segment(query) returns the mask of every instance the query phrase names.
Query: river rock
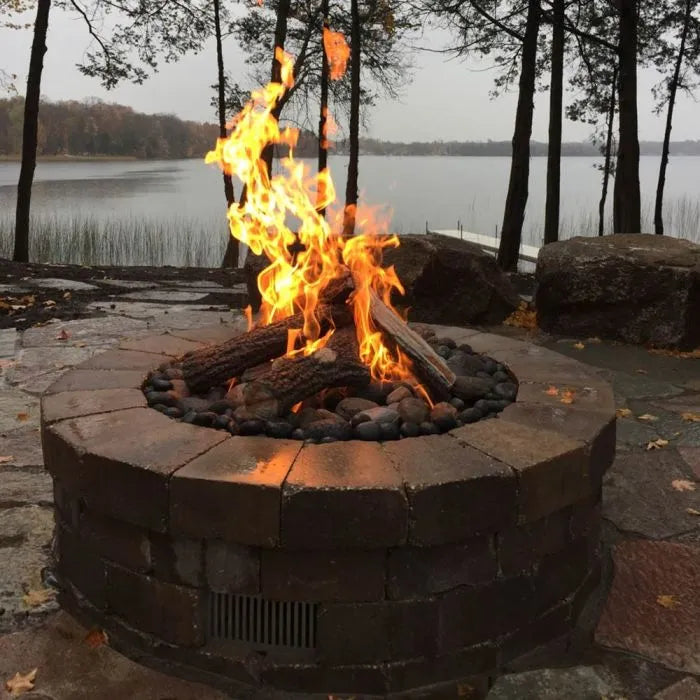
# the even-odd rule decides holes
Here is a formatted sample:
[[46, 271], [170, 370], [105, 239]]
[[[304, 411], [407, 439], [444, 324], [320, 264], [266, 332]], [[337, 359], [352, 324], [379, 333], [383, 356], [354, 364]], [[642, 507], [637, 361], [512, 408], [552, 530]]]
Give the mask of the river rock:
[[398, 412], [403, 421], [409, 423], [413, 423], [419, 425], [428, 419], [429, 413], [429, 406], [422, 400], [417, 398], [412, 397], [403, 399], [398, 405]]
[[337, 404], [335, 412], [344, 419], [349, 421], [359, 412], [379, 407], [377, 403], [364, 398], [354, 397], [344, 399]]
[[386, 401], [387, 405], [398, 403], [406, 398], [412, 397], [413, 395], [412, 391], [408, 387], [404, 386], [400, 386], [395, 389], [386, 397]]
[[452, 393], [459, 398], [468, 403], [481, 399], [490, 391], [493, 384], [492, 380], [482, 377], [474, 377], [458, 376], [452, 388]]
[[354, 426], [354, 436], [360, 440], [371, 441], [379, 441], [381, 434], [380, 424], [375, 422], [367, 421]]
[[321, 440], [325, 438], [333, 438], [336, 440], [349, 440], [352, 436], [353, 431], [351, 425], [337, 416], [334, 417], [338, 420], [326, 419], [318, 420], [308, 425], [305, 429], [306, 436], [311, 439], [316, 440]]
[[431, 411], [430, 418], [432, 423], [436, 425], [441, 431], [445, 432], [454, 428], [457, 427], [457, 408], [446, 402], [442, 402], [435, 405]]
[[476, 245], [455, 238], [433, 234], [401, 235], [399, 248], [384, 250], [384, 266], [394, 265], [406, 292], [405, 296], [396, 298], [396, 303], [411, 308], [410, 320], [450, 325], [463, 325], [471, 323], [499, 324], [517, 308], [520, 300], [508, 277], [498, 268], [495, 258]]
[[399, 413], [387, 407], [381, 407], [373, 408], [358, 413], [354, 416], [352, 421], [354, 425], [358, 425], [364, 422], [389, 423], [398, 423], [400, 419]]
[[538, 255], [536, 303], [539, 323], [544, 330], [569, 336], [609, 338], [635, 344], [647, 344], [665, 348], [693, 349], [700, 344], [700, 246], [686, 240], [648, 234], [615, 234], [602, 237], [579, 237], [545, 246]]

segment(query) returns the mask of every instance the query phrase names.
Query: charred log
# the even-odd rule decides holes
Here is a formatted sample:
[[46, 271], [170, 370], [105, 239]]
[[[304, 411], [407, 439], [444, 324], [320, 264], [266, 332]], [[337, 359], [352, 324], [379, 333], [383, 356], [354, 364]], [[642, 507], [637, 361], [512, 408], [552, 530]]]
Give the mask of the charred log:
[[381, 330], [386, 340], [390, 341], [411, 360], [413, 372], [416, 378], [423, 382], [433, 398], [441, 400], [449, 399], [450, 391], [456, 380], [456, 376], [449, 368], [444, 361], [422, 337], [415, 332], [373, 293], [370, 308], [370, 314], [377, 328]]

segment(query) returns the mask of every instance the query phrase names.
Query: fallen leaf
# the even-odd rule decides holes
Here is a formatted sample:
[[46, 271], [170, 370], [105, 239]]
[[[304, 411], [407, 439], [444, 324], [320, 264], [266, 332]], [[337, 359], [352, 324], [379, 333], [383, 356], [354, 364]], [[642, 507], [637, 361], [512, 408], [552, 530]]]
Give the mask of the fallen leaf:
[[676, 597], [672, 595], [658, 595], [656, 601], [660, 606], [670, 609], [677, 607], [679, 603]]
[[56, 306], [56, 302], [54, 300], [48, 299], [43, 302], [44, 306], [49, 307], [51, 307]]
[[10, 359], [0, 359], [0, 369], [11, 367], [15, 365], [15, 361]]
[[85, 638], [85, 642], [92, 648], [97, 648], [104, 645], [108, 643], [108, 636], [106, 632], [102, 629], [98, 628], [92, 628], [88, 633]]
[[71, 336], [70, 332], [66, 331], [65, 329], [61, 329], [61, 330], [56, 337], [56, 339], [61, 340], [68, 340]]
[[587, 341], [590, 344], [601, 344], [602, 342], [602, 340], [598, 337], [590, 337], [592, 338], [588, 338]]
[[537, 313], [535, 309], [525, 301], [521, 301], [518, 309], [512, 313], [509, 317], [504, 320], [504, 325], [532, 330], [537, 329]]
[[27, 608], [33, 608], [41, 606], [54, 598], [55, 592], [50, 589], [40, 589], [36, 590], [29, 590], [23, 597], [23, 602]]
[[692, 351], [682, 351], [663, 349], [652, 348], [648, 351], [652, 354], [669, 356], [684, 359], [700, 359], [700, 347]]
[[548, 395], [551, 396], [558, 396], [559, 394], [559, 389], [554, 386], [549, 386], [549, 388], [544, 392]]
[[67, 300], [70, 299], [71, 299], [71, 292], [68, 291], [63, 294], [63, 298]]
[[644, 414], [637, 417], [638, 420], [650, 422], [657, 421], [658, 417], [654, 415], [650, 414]]
[[5, 687], [10, 694], [15, 697], [33, 689], [38, 669], [36, 668], [26, 674], [16, 673], [14, 677], [9, 680], [5, 683]]
[[637, 368], [636, 373], [644, 375], [648, 374], [648, 372], [646, 370], [642, 369], [638, 369]]
[[671, 482], [671, 486], [676, 490], [681, 492], [688, 491], [695, 491], [696, 487], [695, 483], [691, 481], [682, 479], [678, 479]]
[[616, 410], [616, 417], [621, 418], [627, 418], [631, 416], [632, 415], [632, 411], [628, 408], [619, 408], [617, 409]]
[[649, 442], [646, 446], [646, 450], [660, 449], [668, 445], [670, 441], [660, 438]]
[[575, 391], [567, 390], [562, 392], [560, 400], [561, 404], [574, 404]]
[[73, 344], [74, 347], [83, 348], [81, 347], [86, 347], [87, 343], [83, 341], [78, 341]]
[[681, 418], [685, 421], [692, 422], [700, 422], [700, 413], [689, 412], [685, 412], [681, 414]]
[[23, 422], [28, 420], [30, 416], [29, 415], [29, 414], [25, 412], [21, 412], [16, 414], [16, 420], [21, 421]]
[[0, 464], [4, 464], [12, 462], [14, 460], [14, 456], [0, 456]]
[[574, 348], [578, 350], [582, 350], [586, 347], [585, 346], [582, 342], [578, 342], [574, 344], [573, 347]]
[[700, 516], [700, 511], [697, 510], [693, 508], [687, 508], [686, 511], [688, 514], [696, 516]]

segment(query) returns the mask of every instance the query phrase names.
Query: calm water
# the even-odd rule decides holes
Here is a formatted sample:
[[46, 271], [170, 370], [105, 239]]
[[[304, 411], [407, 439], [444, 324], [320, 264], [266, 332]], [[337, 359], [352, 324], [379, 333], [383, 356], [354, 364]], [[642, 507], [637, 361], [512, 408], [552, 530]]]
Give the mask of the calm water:
[[[73, 219], [84, 215], [101, 222], [126, 221], [156, 222], [167, 227], [188, 227], [221, 232], [224, 220], [222, 183], [218, 170], [197, 160], [178, 161], [64, 162], [39, 163], [31, 206], [34, 215]], [[360, 163], [360, 186], [364, 202], [387, 205], [393, 213], [393, 229], [400, 233], [423, 232], [427, 225], [434, 229], [456, 228], [459, 221], [466, 230], [493, 235], [500, 226], [510, 164], [508, 157], [397, 157], [363, 156]], [[600, 176], [593, 158], [564, 158], [562, 165], [562, 237], [597, 232], [597, 205], [600, 194]], [[700, 241], [700, 157], [679, 157], [672, 159], [668, 174], [666, 207], [668, 232]], [[527, 243], [540, 244], [544, 209], [546, 158], [532, 159], [529, 199], [524, 238]], [[13, 215], [19, 164], [0, 162], [0, 225], [5, 228]], [[645, 156], [641, 160], [641, 179], [646, 230], [651, 230], [651, 216], [659, 159]], [[333, 157], [330, 164], [339, 194], [344, 192], [347, 158]]]

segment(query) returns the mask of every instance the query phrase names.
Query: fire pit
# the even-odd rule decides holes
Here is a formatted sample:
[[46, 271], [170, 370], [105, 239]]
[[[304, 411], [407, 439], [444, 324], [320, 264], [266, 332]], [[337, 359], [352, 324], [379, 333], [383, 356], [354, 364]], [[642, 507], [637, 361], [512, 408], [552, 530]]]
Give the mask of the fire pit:
[[491, 677], [536, 646], [567, 636], [599, 576], [598, 537], [601, 478], [613, 457], [615, 435], [612, 390], [580, 364], [537, 346], [465, 329], [433, 327], [436, 334], [488, 354], [520, 382], [517, 399], [498, 416], [437, 434], [386, 442], [344, 441], [320, 444], [262, 436], [242, 436], [174, 420], [149, 407], [142, 389], [147, 376], [186, 354], [225, 343], [245, 329], [223, 325], [127, 341], [72, 370], [51, 387], [41, 403], [45, 462], [54, 480], [56, 507], [55, 551], [64, 605], [91, 625], [106, 629], [112, 645], [137, 658], [223, 686], [238, 697], [253, 692], [346, 693], [383, 696], [421, 689], [421, 697], [450, 697], [470, 686], [476, 698]]

